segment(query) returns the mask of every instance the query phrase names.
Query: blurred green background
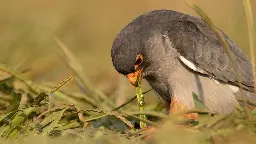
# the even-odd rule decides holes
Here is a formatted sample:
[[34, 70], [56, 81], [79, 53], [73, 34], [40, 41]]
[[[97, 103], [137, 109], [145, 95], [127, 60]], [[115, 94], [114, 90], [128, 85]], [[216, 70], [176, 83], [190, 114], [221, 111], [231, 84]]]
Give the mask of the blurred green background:
[[[183, 0], [131, 0], [127, 1], [113, 0], [51, 0], [27, 0], [19, 1], [9, 0], [0, 2], [0, 62], [4, 63], [21, 70], [29, 68], [30, 71], [26, 73], [27, 77], [37, 82], [49, 82], [58, 83], [72, 74], [57, 52], [58, 47], [53, 40], [53, 36], [57, 36], [75, 55], [77, 60], [82, 64], [85, 76], [89, 78], [95, 86], [109, 95], [118, 97], [115, 104], [121, 104], [129, 97], [135, 95], [135, 90], [123, 76], [118, 74], [112, 65], [110, 54], [111, 45], [116, 35], [121, 29], [135, 18], [145, 12], [157, 9], [169, 9], [193, 15], [196, 13], [186, 5]], [[249, 51], [247, 27], [242, 0], [194, 0], [193, 2], [201, 7], [212, 19], [215, 24], [225, 32], [248, 54]], [[78, 91], [77, 87], [74, 83], [64, 87], [71, 91]], [[255, 14], [256, 1], [252, 0], [252, 5]], [[149, 98], [153, 102], [159, 99], [154, 96]], [[152, 92], [147, 95], [156, 95]], [[146, 85], [144, 91], [148, 86]]]

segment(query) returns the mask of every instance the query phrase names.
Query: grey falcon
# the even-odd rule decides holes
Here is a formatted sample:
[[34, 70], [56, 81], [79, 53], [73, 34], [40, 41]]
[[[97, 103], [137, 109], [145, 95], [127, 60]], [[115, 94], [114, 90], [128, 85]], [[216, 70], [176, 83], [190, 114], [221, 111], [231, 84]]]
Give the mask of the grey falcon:
[[[201, 101], [211, 112], [218, 113], [230, 113], [238, 105], [237, 96], [241, 91], [238, 87], [238, 83], [236, 76], [229, 58], [214, 32], [201, 18], [169, 10], [153, 10], [145, 13], [136, 18], [121, 30], [117, 35], [114, 40], [111, 51], [112, 63], [116, 70], [121, 74], [125, 75], [133, 85], [136, 85], [136, 80], [137, 76], [146, 79], [150, 86], [156, 91], [164, 105], [170, 112], [175, 112], [194, 108], [195, 104], [192, 96], [192, 92], [196, 93]], [[219, 29], [228, 43], [232, 54], [237, 62], [237, 67], [243, 89], [248, 99], [254, 99], [255, 95], [254, 90], [254, 85], [252, 73], [252, 66], [248, 58], [238, 46], [223, 32]]]

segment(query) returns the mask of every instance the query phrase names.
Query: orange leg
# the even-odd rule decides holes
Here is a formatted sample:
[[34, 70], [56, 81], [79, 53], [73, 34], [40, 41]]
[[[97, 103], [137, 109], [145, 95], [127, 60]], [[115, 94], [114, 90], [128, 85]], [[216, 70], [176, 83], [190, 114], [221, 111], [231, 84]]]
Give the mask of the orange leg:
[[[170, 106], [170, 109], [169, 114], [173, 114], [178, 113], [183, 111], [188, 110], [187, 106], [178, 101], [174, 98], [172, 98]], [[184, 118], [187, 119], [198, 120], [198, 114], [196, 113], [191, 113], [189, 114], [184, 114]]]
[[[173, 98], [170, 105], [170, 109], [169, 114], [173, 114], [182, 112], [183, 111], [188, 110], [187, 106], [178, 101], [174, 98]], [[198, 114], [196, 113], [191, 113], [189, 114], [184, 114], [184, 118], [188, 120], [198, 120]], [[147, 131], [148, 133], [152, 133], [144, 138], [146, 139], [149, 139], [153, 136], [151, 135], [154, 131], [155, 133], [156, 128], [152, 126], [152, 127], [147, 128], [146, 132]]]

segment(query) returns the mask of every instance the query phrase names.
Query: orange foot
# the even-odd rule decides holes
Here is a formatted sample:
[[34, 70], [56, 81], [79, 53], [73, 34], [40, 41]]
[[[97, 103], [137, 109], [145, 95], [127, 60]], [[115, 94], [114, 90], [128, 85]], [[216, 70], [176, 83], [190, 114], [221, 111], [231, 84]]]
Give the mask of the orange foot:
[[142, 138], [145, 140], [150, 140], [152, 138], [152, 134], [156, 131], [156, 127], [150, 126], [145, 128], [144, 128], [146, 133], [144, 137]]
[[[173, 114], [182, 112], [186, 110], [188, 110], [187, 106], [178, 101], [177, 101], [174, 97], [171, 101], [169, 114]], [[184, 114], [184, 118], [188, 120], [198, 120], [198, 114], [196, 113], [191, 113], [189, 114]]]
[[[179, 113], [183, 111], [188, 110], [187, 106], [179, 102], [173, 98], [171, 102], [170, 107], [169, 115], [172, 114]], [[152, 135], [152, 132], [153, 134], [156, 130], [156, 127], [152, 127], [154, 126], [145, 128], [145, 130], [148, 135], [145, 136], [144, 139], [151, 139]], [[193, 120], [197, 121], [198, 119], [198, 114], [196, 113], [191, 113], [189, 114], [184, 114], [184, 119], [189, 120]]]

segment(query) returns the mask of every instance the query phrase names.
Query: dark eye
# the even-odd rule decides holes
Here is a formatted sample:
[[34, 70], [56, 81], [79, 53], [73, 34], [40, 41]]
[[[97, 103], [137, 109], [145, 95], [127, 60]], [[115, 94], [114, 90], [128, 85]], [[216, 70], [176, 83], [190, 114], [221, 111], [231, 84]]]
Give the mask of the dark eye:
[[142, 58], [140, 56], [136, 61], [134, 65], [140, 65], [142, 62]]

